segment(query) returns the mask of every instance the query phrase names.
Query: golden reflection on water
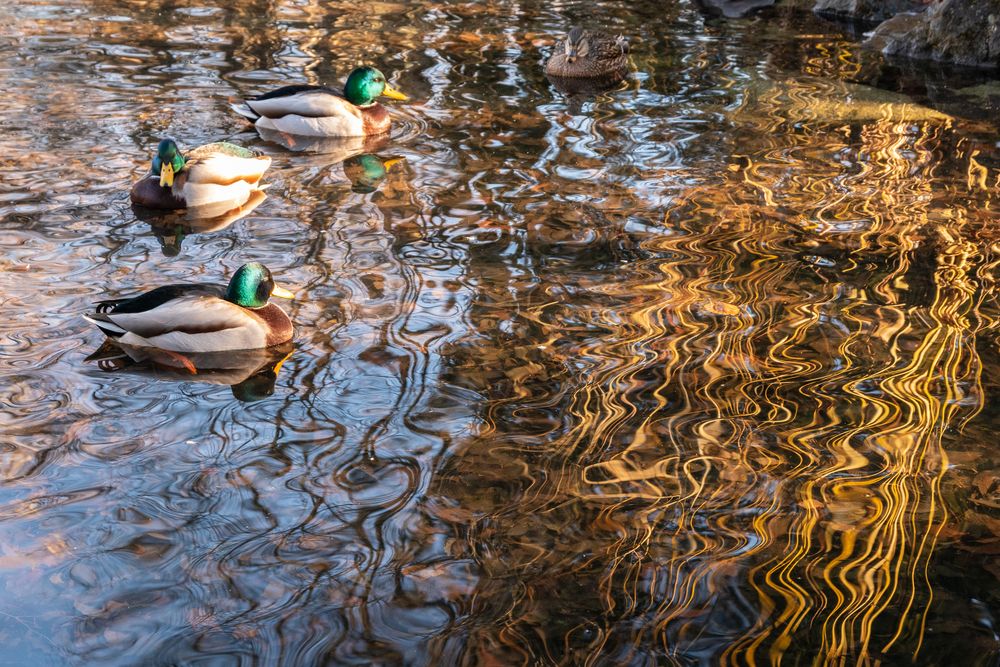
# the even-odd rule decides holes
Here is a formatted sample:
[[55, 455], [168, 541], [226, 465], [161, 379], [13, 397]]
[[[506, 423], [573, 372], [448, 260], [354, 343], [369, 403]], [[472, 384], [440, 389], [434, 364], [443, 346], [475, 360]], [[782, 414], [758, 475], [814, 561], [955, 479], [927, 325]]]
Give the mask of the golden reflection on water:
[[[638, 263], [623, 277], [601, 284], [577, 284], [590, 308], [550, 299], [520, 312], [539, 343], [517, 367], [503, 370], [510, 382], [503, 399], [491, 401], [482, 446], [501, 462], [495, 483], [514, 473], [532, 482], [510, 503], [539, 522], [534, 534], [511, 526], [511, 540], [522, 553], [516, 576], [538, 569], [578, 571], [597, 578], [602, 616], [644, 618], [624, 647], [596, 623], [585, 649], [567, 647], [563, 657], [593, 665], [609, 657], [629, 663], [657, 647], [679, 665], [697, 649], [736, 579], [745, 577], [753, 593], [738, 596], [750, 619], [719, 658], [725, 664], [782, 664], [789, 648], [805, 643], [816, 662], [870, 664], [902, 642], [909, 657], [918, 657], [933, 594], [928, 571], [939, 535], [950, 518], [940, 490], [950, 461], [941, 440], [970, 422], [984, 405], [977, 337], [995, 327], [992, 272], [997, 260], [982, 251], [990, 204], [964, 212], [932, 210], [935, 155], [948, 148], [945, 125], [894, 120], [908, 109], [886, 105], [851, 144], [828, 134], [821, 151], [854, 157], [854, 174], [836, 164], [797, 171], [789, 158], [817, 148], [813, 135], [783, 136], [764, 150], [739, 157], [722, 184], [690, 189], [664, 213], [663, 235], [639, 243], [654, 259]], [[545, 581], [522, 591], [492, 643], [520, 656], [538, 600], [551, 593]], [[521, 429], [510, 422], [528, 417], [524, 404], [563, 411], [547, 429], [532, 433], [545, 447], [485, 445]], [[928, 247], [933, 256], [927, 305], [906, 303], [916, 248]], [[848, 280], [823, 275], [823, 257], [807, 250], [846, 245], [837, 261]], [[787, 96], [802, 99], [803, 108], [822, 110], [823, 89], [788, 87]], [[547, 547], [539, 532], [565, 535], [579, 530], [585, 556], [568, 544]], [[559, 349], [574, 327], [601, 331], [579, 349]], [[767, 133], [788, 119], [788, 107], [763, 108]], [[584, 365], [586, 381], [568, 381], [551, 366]], [[540, 394], [546, 374], [572, 387], [561, 395]], [[812, 294], [795, 288], [812, 263], [820, 278]], [[468, 475], [483, 464], [471, 456]]]
[[[2, 406], [0, 585], [17, 604], [0, 604], [0, 630], [15, 660], [190, 662], [225, 654], [263, 662], [463, 664], [925, 664], [995, 655], [997, 488], [990, 402], [997, 348], [995, 196], [1000, 184], [995, 126], [849, 80], [879, 80], [851, 40], [810, 18], [780, 14], [771, 24], [706, 22], [687, 4], [595, 4], [254, 2], [238, 6], [94, 1], [55, 8], [33, 2], [15, 24], [26, 46], [7, 45], [1, 121], [28, 107], [45, 122], [0, 134], [4, 309], [0, 358], [11, 393]], [[218, 279], [247, 255], [266, 262], [303, 297], [290, 307], [300, 331], [292, 355], [249, 359], [196, 376], [167, 358], [119, 357], [122, 373], [95, 372], [82, 361], [99, 339], [71, 318], [104, 290], [178, 279]], [[147, 166], [150, 142], [170, 131], [192, 144], [227, 137], [265, 149], [275, 160], [266, 201], [207, 227], [140, 224], [126, 203], [127, 184]], [[281, 81], [336, 82], [361, 59], [377, 62], [415, 102], [394, 108], [399, 125], [390, 140], [314, 148], [257, 137], [227, 111], [227, 100]], [[562, 96], [541, 75], [537, 64], [568, 24], [584, 15], [636, 36], [636, 80], [596, 96]]]

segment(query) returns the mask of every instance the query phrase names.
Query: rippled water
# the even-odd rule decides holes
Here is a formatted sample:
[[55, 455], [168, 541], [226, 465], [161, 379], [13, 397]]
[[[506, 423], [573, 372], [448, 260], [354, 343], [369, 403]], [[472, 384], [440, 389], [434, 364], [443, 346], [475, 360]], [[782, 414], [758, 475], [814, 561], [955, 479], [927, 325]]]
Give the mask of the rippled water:
[[[987, 74], [881, 64], [835, 25], [787, 12], [727, 23], [706, 19], [688, 2], [431, 3], [195, 0], [180, 2], [15, 0], [0, 7], [0, 305], [0, 592], [0, 664], [632, 664], [993, 664], [1000, 654], [1000, 523], [997, 294], [998, 86]], [[299, 332], [290, 351], [222, 360], [194, 376], [168, 359], [88, 360], [103, 338], [79, 317], [95, 300], [181, 280], [223, 281], [249, 258], [263, 261], [300, 296], [289, 310]], [[392, 138], [309, 153], [263, 141], [228, 110], [229, 101], [286, 82], [338, 82], [359, 62], [377, 63], [414, 101], [395, 105]], [[170, 133], [187, 146], [228, 138], [271, 154], [268, 197], [241, 219], [193, 225], [178, 218], [139, 220], [128, 205], [128, 187], [147, 167], [155, 141]], [[539, 67], [557, 37], [578, 21], [630, 34], [636, 73], [619, 88], [596, 95], [563, 95]]]

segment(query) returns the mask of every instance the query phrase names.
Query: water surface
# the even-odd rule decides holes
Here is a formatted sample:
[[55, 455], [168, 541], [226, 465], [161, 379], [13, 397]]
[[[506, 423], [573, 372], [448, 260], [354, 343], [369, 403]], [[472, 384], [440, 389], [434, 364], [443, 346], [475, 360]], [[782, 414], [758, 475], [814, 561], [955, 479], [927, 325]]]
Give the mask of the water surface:
[[[882, 63], [857, 47], [858, 36], [807, 15], [773, 13], [732, 23], [707, 20], [689, 2], [434, 3], [267, 1], [14, 0], [0, 9], [0, 377], [0, 664], [387, 664], [800, 665], [813, 664], [992, 664], [998, 657], [1000, 510], [997, 391], [998, 85], [984, 73]], [[244, 369], [190, 373], [163, 360], [87, 362], [103, 337], [79, 317], [95, 300], [183, 280], [223, 281], [247, 260], [264, 261], [299, 297], [288, 310], [299, 331], [288, 358], [247, 358]], [[414, 101], [392, 106], [397, 123], [390, 139], [320, 153], [293, 150], [257, 137], [227, 105], [284, 82], [337, 83], [359, 62], [375, 63]], [[228, 138], [273, 156], [267, 198], [241, 219], [202, 227], [136, 217], [126, 195], [165, 134], [188, 146]], [[565, 95], [543, 77], [540, 64], [575, 21], [630, 35], [636, 72], [624, 85], [596, 95]]]

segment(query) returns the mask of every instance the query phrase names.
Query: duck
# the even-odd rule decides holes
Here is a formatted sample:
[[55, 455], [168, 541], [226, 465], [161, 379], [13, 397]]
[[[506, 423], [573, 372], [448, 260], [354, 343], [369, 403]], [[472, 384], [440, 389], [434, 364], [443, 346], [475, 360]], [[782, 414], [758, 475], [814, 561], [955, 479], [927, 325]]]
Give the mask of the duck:
[[545, 64], [545, 73], [550, 76], [568, 78], [599, 78], [620, 80], [624, 78], [629, 68], [628, 62], [629, 44], [625, 36], [619, 35], [613, 37], [598, 31], [588, 31], [578, 26], [573, 27]]
[[116, 342], [133, 347], [149, 347], [180, 353], [197, 353], [266, 348], [292, 340], [294, 333], [291, 321], [282, 309], [269, 301], [270, 297], [293, 298], [292, 292], [276, 285], [270, 270], [259, 262], [250, 262], [240, 267], [226, 286], [214, 284], [174, 284], [159, 287], [131, 298], [105, 300], [97, 303], [94, 311], [83, 316]]
[[263, 189], [259, 182], [271, 163], [271, 158], [246, 148], [225, 142], [209, 143], [182, 154], [175, 139], [165, 138], [159, 142], [150, 173], [134, 184], [130, 193], [131, 203], [145, 208], [162, 210], [191, 209], [204, 211], [207, 216], [217, 215], [230, 209], [244, 205], [255, 191]]
[[379, 135], [389, 132], [391, 121], [388, 110], [376, 100], [381, 96], [396, 100], [407, 101], [407, 96], [389, 85], [382, 72], [372, 66], [363, 66], [351, 71], [342, 93], [326, 86], [306, 85], [289, 85], [231, 106], [237, 113], [253, 121], [257, 130], [270, 130], [296, 136], [317, 137], [353, 137]]

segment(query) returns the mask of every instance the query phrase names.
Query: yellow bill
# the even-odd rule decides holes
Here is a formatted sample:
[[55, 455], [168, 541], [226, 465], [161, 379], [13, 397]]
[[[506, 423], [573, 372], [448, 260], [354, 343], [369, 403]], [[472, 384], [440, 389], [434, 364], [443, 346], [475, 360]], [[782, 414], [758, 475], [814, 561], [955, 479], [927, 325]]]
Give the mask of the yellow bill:
[[276, 378], [280, 372], [282, 366], [294, 352], [294, 348], [278, 362], [273, 368], [273, 372]]
[[398, 90], [394, 88], [388, 84], [386, 84], [384, 89], [382, 95], [395, 100], [405, 101], [409, 99], [407, 96]]
[[166, 163], [161, 166], [160, 183], [160, 187], [172, 187], [174, 179], [174, 170], [171, 163]]
[[388, 159], [383, 162], [383, 166], [387, 173], [395, 164], [402, 162], [406, 159], [401, 157], [399, 158], [394, 158]]
[[275, 285], [272, 290], [271, 295], [276, 297], [285, 298], [289, 299], [294, 298], [294, 294], [290, 291], [279, 286]]

